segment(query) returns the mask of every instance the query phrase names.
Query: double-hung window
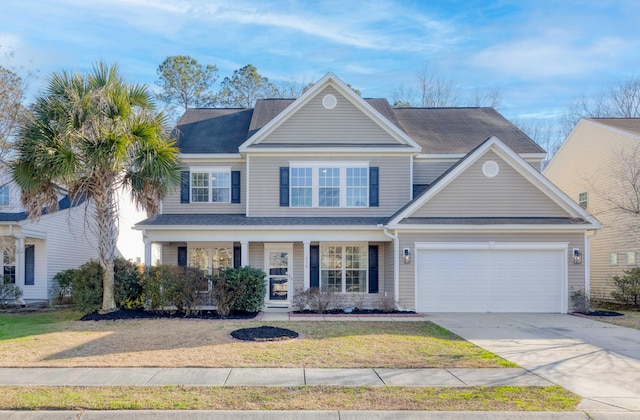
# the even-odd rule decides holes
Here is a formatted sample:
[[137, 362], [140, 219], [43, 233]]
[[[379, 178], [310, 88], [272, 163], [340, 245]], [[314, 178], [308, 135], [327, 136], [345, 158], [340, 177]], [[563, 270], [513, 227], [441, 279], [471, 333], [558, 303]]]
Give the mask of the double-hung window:
[[231, 173], [229, 169], [213, 169], [209, 170], [191, 171], [191, 202], [196, 203], [230, 203], [231, 193]]
[[0, 206], [9, 206], [10, 202], [10, 192], [9, 185], [5, 185], [0, 187]]
[[342, 293], [367, 293], [368, 248], [366, 244], [351, 244], [329, 245], [320, 246], [320, 289], [323, 291], [330, 291]]
[[369, 169], [368, 162], [339, 162], [335, 163], [317, 162], [290, 162], [290, 177], [289, 190], [291, 207], [318, 207], [322, 208], [351, 207], [369, 207]]

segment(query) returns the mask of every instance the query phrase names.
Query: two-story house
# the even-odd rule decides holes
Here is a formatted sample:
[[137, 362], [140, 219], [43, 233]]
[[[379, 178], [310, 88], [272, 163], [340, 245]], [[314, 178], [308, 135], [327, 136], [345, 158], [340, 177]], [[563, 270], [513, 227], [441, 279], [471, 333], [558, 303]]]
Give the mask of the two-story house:
[[601, 221], [604, 228], [590, 240], [589, 276], [590, 296], [597, 300], [612, 300], [611, 293], [614, 289], [612, 276], [623, 275], [623, 271], [637, 266], [640, 250], [640, 234], [637, 211], [639, 210], [638, 171], [640, 160], [640, 118], [586, 118], [579, 121], [543, 173], [568, 195]]
[[[60, 271], [78, 267], [91, 259], [98, 260], [96, 233], [91, 217], [91, 203], [87, 201], [73, 203], [61, 188], [58, 211], [45, 211], [37, 221], [30, 220], [26, 211], [21, 202], [21, 189], [13, 180], [9, 165], [0, 161], [0, 245], [2, 250], [1, 271], [4, 280], [19, 286], [23, 292], [23, 300], [27, 302], [39, 302], [46, 301], [55, 296], [54, 276]], [[120, 216], [118, 222], [120, 229], [117, 244], [117, 255], [140, 263], [145, 253], [141, 233], [131, 229], [133, 224], [145, 218], [146, 214], [137, 210], [126, 195], [119, 195]]]
[[[297, 99], [258, 100], [253, 109], [188, 109], [177, 126], [177, 141], [184, 167], [181, 190], [163, 200], [161, 214], [137, 224], [145, 239], [145, 262], [195, 266], [210, 271], [221, 267], [249, 265], [266, 271], [266, 307], [288, 305], [297, 290], [315, 287], [373, 303], [382, 297], [393, 297], [398, 308], [422, 311], [568, 312], [568, 290], [585, 288], [585, 268], [578, 261], [585, 251], [586, 232], [598, 228], [598, 222], [539, 173], [544, 151], [492, 108], [392, 108], [385, 99], [363, 99], [330, 72]], [[152, 261], [153, 251], [161, 256]]]

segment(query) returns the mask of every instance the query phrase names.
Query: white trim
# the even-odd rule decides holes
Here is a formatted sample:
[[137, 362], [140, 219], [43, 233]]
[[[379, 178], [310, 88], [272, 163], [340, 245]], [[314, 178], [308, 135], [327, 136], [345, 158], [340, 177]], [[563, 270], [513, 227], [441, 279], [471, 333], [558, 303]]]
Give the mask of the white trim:
[[324, 147], [320, 146], [305, 146], [304, 148], [296, 147], [268, 147], [252, 148], [246, 151], [247, 155], [252, 154], [265, 154], [284, 155], [318, 153], [334, 153], [338, 155], [344, 155], [345, 153], [362, 154], [362, 153], [373, 154], [381, 153], [388, 154], [414, 154], [416, 150], [407, 146], [403, 147], [394, 146], [390, 147], [378, 146], [372, 147], [364, 146], [366, 147], [352, 145], [344, 147], [328, 146]]
[[[249, 206], [250, 200], [250, 165], [249, 161], [251, 156], [247, 156], [246, 159], [246, 163], [245, 170], [246, 168], [245, 183], [245, 213], [247, 217], [251, 217], [250, 212], [250, 204]], [[241, 185], [242, 183], [242, 178], [241, 180]], [[242, 193], [241, 195], [241, 200], [242, 198]]]
[[240, 240], [241, 250], [241, 258], [240, 265], [243, 266], [248, 266], [249, 264], [249, 242], [245, 240], [241, 241]]
[[418, 159], [432, 159], [445, 160], [449, 160], [454, 162], [466, 156], [466, 154], [417, 154], [416, 157]]
[[340, 168], [369, 168], [370, 162], [368, 161], [289, 161], [289, 168], [317, 168], [321, 167]]
[[310, 243], [311, 241], [307, 239], [303, 241], [303, 249], [304, 247], [303, 256], [304, 260], [303, 261], [304, 270], [303, 283], [303, 290], [308, 290], [310, 287]]
[[285, 231], [275, 228], [268, 231], [242, 231], [234, 230], [216, 231], [197, 229], [187, 231], [183, 230], [163, 231], [146, 231], [146, 235], [154, 242], [175, 242], [179, 241], [202, 242], [211, 241], [212, 234], [215, 234], [216, 240], [223, 241], [276, 242], [280, 241], [295, 242], [302, 242], [306, 240], [320, 241], [359, 242], [389, 242], [389, 238], [384, 235], [382, 231], [376, 232], [358, 232], [346, 229], [345, 230], [317, 231], [312, 230], [304, 231]]
[[560, 287], [560, 313], [567, 313], [568, 309], [568, 280], [569, 242], [496, 242], [490, 241], [488, 242], [414, 242], [414, 251], [416, 262], [414, 265], [414, 308], [418, 308], [418, 266], [417, 261], [418, 255], [418, 251], [453, 250], [497, 250], [502, 251], [517, 250], [540, 251], [564, 251], [564, 257], [562, 267], [562, 275]]
[[[289, 208], [324, 208], [328, 209], [347, 208], [369, 208], [369, 187], [370, 183], [369, 172], [369, 161], [351, 162], [332, 162], [328, 161], [322, 162], [289, 161]], [[339, 169], [339, 185], [336, 187], [339, 189], [338, 206], [320, 206], [320, 168], [335, 169]], [[367, 169], [366, 174], [367, 184], [363, 187], [350, 187], [353, 188], [366, 188], [366, 205], [360, 206], [351, 206], [347, 205], [348, 197], [347, 191], [349, 187], [347, 184], [347, 170], [352, 168], [359, 169]], [[311, 206], [294, 206], [292, 203], [292, 190], [295, 188], [301, 188], [306, 189], [311, 188], [312, 196]], [[311, 186], [299, 187], [294, 187], [291, 181], [293, 176], [292, 169], [311, 169]]]
[[439, 231], [503, 231], [505, 230], [514, 231], [581, 231], [594, 229], [593, 225], [575, 224], [545, 224], [533, 224], [499, 224], [491, 225], [487, 224], [483, 225], [445, 224], [426, 224], [422, 225], [416, 224], [407, 224], [405, 225], [400, 224], [396, 225], [390, 225], [387, 227], [400, 231], [414, 231], [418, 232]]
[[499, 242], [489, 241], [487, 242], [414, 242], [415, 251], [422, 250], [568, 250], [569, 242]]
[[415, 152], [419, 152], [422, 148], [412, 139], [398, 127], [387, 119], [364, 100], [336, 76], [332, 73], [328, 73], [277, 116], [269, 122], [239, 147], [239, 152], [246, 152], [251, 145], [259, 144], [292, 115], [302, 108], [326, 88], [330, 86], [337, 90], [346, 100], [355, 106], [385, 131], [400, 144], [405, 144], [411, 147]]
[[180, 153], [177, 157], [181, 160], [189, 160], [193, 159], [198, 160], [204, 160], [209, 161], [213, 159], [219, 159], [223, 160], [236, 159], [242, 160], [243, 158], [240, 153], [198, 153], [184, 154]]
[[[233, 187], [232, 182], [232, 169], [228, 166], [225, 167], [221, 166], [189, 166], [189, 203], [193, 204], [194, 203], [199, 204], [203, 203], [214, 204], [230, 204], [232, 201], [232, 191]], [[207, 183], [208, 195], [208, 201], [193, 201], [192, 193], [194, 188], [206, 188], [199, 186], [194, 187], [193, 178], [194, 174], [208, 174]], [[213, 173], [224, 174], [228, 174], [229, 178], [229, 187], [213, 187], [212, 176]], [[220, 189], [225, 188], [229, 190], [228, 201], [212, 201], [213, 197], [212, 190], [215, 188]]]
[[582, 218], [590, 223], [588, 227], [583, 225], [582, 228], [597, 229], [601, 228], [600, 223], [528, 163], [510, 149], [495, 136], [488, 140], [438, 182], [432, 186], [429, 190], [388, 222], [390, 226], [396, 226], [403, 219], [408, 217], [420, 208], [430, 199], [446, 187], [456, 178], [490, 150], [497, 154], [503, 161], [527, 179], [543, 193], [567, 212], [570, 216]]

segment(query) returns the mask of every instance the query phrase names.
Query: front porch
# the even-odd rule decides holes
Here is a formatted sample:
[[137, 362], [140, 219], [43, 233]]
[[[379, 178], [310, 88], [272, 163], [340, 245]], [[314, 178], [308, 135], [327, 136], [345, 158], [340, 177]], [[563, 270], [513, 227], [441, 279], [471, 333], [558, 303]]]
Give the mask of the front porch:
[[0, 227], [0, 245], [2, 249], [1, 270], [3, 281], [17, 285], [23, 292], [22, 299], [27, 302], [42, 301], [48, 300], [48, 294], [46, 276], [45, 246], [46, 242], [44, 237], [23, 231], [22, 227], [18, 225], [8, 225]]

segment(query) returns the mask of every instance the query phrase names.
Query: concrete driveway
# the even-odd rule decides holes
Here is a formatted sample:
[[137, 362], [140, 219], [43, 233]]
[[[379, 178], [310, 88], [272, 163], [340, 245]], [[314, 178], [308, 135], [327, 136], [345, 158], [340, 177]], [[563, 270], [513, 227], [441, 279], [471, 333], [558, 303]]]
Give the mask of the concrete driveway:
[[625, 328], [576, 316], [555, 314], [445, 313], [423, 314], [429, 320], [444, 327], [467, 340], [510, 361], [517, 363], [524, 368], [585, 398], [579, 408], [588, 411], [640, 411], [640, 330]]

